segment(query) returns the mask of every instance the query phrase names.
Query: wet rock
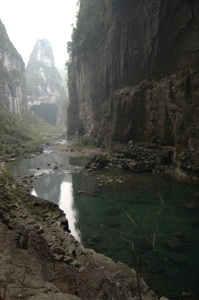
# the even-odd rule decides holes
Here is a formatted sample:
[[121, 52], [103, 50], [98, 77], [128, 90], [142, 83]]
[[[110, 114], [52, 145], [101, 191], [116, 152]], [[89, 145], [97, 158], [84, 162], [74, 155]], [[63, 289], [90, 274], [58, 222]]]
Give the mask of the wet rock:
[[199, 226], [199, 219], [192, 219], [189, 221], [190, 225], [195, 226]]
[[119, 222], [116, 218], [112, 218], [110, 219], [109, 220], [109, 221], [107, 225], [109, 227], [120, 227], [121, 226]]
[[198, 211], [199, 207], [199, 203], [195, 202], [190, 202], [192, 203], [187, 203], [183, 205], [187, 210], [193, 210], [197, 209]]
[[85, 167], [87, 169], [91, 167], [95, 167], [99, 169], [105, 168], [108, 164], [110, 161], [106, 155], [99, 154], [97, 155], [93, 156], [95, 157], [90, 158]]
[[94, 235], [94, 236], [87, 238], [87, 244], [89, 247], [93, 247], [101, 241], [101, 237], [98, 235]]
[[179, 251], [182, 250], [183, 246], [182, 243], [179, 238], [174, 238], [170, 239], [164, 242], [168, 247], [175, 251]]
[[86, 192], [82, 191], [77, 191], [77, 194], [84, 194]]
[[60, 223], [61, 226], [63, 226], [63, 229], [68, 232], [70, 232], [68, 221], [69, 220], [64, 219], [66, 220], [62, 220]]
[[193, 239], [192, 239], [183, 232], [179, 232], [178, 231], [177, 236], [181, 241], [186, 242], [193, 242]]
[[188, 263], [188, 260], [186, 256], [180, 253], [173, 253], [169, 255], [169, 258], [174, 262], [177, 264], [184, 264]]
[[86, 163], [85, 168], [88, 169], [90, 168], [93, 163], [94, 165], [94, 163], [96, 156], [95, 154], [93, 157], [89, 158], [88, 162]]
[[98, 235], [95, 235], [91, 237], [91, 240], [95, 242], [99, 242], [101, 239], [102, 238]]

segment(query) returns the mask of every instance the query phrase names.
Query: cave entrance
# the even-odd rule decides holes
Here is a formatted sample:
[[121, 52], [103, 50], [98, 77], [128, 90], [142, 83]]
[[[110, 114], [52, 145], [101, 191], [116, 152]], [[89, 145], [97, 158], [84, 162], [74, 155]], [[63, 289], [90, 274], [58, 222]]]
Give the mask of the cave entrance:
[[57, 122], [58, 114], [58, 107], [56, 104], [50, 103], [43, 103], [39, 105], [33, 105], [30, 109], [35, 115], [42, 119], [46, 122], [54, 126], [56, 126]]

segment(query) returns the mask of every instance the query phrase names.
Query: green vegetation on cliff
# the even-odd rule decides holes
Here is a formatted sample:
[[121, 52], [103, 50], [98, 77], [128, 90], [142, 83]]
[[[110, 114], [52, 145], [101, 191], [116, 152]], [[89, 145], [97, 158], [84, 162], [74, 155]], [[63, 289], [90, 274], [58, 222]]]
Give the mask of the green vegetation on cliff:
[[53, 132], [54, 128], [35, 116], [28, 112], [20, 117], [11, 113], [4, 107], [0, 105], [0, 146], [1, 144], [0, 151], [0, 160], [7, 158], [14, 157], [27, 154], [38, 150], [38, 146], [41, 142], [43, 137], [46, 132]]
[[72, 42], [68, 42], [68, 52], [71, 56], [73, 51], [76, 52], [84, 52], [97, 42], [99, 40], [100, 34], [104, 29], [107, 21], [107, 17], [110, 6], [110, 0], [100, 0], [102, 1], [95, 0], [91, 1], [85, 0], [80, 2], [80, 8], [77, 20], [77, 27], [73, 27]]

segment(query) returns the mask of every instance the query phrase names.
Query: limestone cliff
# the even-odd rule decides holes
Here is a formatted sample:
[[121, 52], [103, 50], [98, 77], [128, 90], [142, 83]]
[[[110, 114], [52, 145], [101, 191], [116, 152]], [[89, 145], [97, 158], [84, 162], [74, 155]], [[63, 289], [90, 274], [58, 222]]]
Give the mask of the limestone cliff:
[[13, 113], [21, 115], [25, 111], [27, 107], [26, 102], [25, 77], [25, 65], [22, 58], [13, 45], [8, 36], [5, 28], [3, 24], [0, 19], [0, 105], [2, 105], [9, 109]]
[[73, 33], [73, 39], [69, 46], [69, 51], [71, 55], [71, 62], [69, 66], [69, 93], [68, 130], [69, 134], [80, 134], [89, 133], [110, 148], [113, 141], [126, 143], [130, 140], [150, 142], [166, 146], [174, 146], [176, 151], [174, 157], [175, 163], [184, 170], [193, 169], [199, 170], [198, 148], [199, 144], [198, 98], [199, 94], [199, 6], [198, 0], [133, 0], [95, 1], [81, 0], [77, 26]]
[[53, 53], [51, 45], [46, 39], [42, 39], [37, 41], [30, 56], [26, 71], [27, 86], [28, 108], [32, 111], [38, 116], [43, 119], [47, 122], [53, 125], [57, 125], [60, 124], [62, 118], [63, 106], [66, 101], [66, 93], [62, 81], [61, 77], [55, 65]]

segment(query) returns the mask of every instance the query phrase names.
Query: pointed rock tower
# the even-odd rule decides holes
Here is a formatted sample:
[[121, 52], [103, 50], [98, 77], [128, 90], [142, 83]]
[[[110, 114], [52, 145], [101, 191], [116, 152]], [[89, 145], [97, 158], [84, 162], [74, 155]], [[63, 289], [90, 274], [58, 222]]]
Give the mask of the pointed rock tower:
[[61, 77], [55, 65], [53, 53], [51, 45], [49, 41], [45, 39], [39, 39], [36, 43], [31, 54], [26, 70], [27, 91], [28, 105], [29, 109], [36, 115], [52, 125], [60, 125], [63, 119], [63, 107], [66, 101], [66, 93], [62, 81]]

